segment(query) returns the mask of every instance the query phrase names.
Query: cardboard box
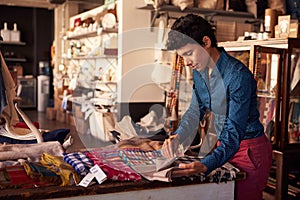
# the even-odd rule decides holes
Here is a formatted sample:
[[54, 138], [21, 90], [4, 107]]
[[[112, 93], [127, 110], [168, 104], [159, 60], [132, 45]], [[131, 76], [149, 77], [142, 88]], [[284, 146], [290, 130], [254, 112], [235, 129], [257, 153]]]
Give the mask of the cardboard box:
[[56, 115], [56, 120], [62, 123], [65, 123], [66, 121], [66, 114], [64, 110], [57, 110]]
[[68, 111], [66, 111], [66, 124], [70, 124], [70, 115], [72, 115], [72, 113]]
[[86, 134], [89, 127], [89, 121], [83, 120], [85, 119], [77, 118], [75, 116], [75, 127], [78, 133], [82, 134]]
[[297, 23], [292, 23], [290, 24], [289, 33], [289, 37], [292, 38], [296, 38], [300, 37], [299, 30], [299, 24]]
[[71, 115], [70, 113], [69, 118], [69, 125], [71, 126], [75, 126], [75, 119], [72, 113]]
[[56, 120], [56, 112], [57, 110], [56, 109], [51, 107], [47, 107], [46, 110], [46, 118], [49, 120]]
[[74, 105], [73, 103], [74, 109], [74, 111], [73, 111], [76, 118], [78, 118], [83, 119], [84, 117], [84, 115], [85, 113], [81, 111], [81, 106], [79, 105]]
[[253, 25], [251, 24], [247, 24], [239, 22], [233, 21], [221, 20], [217, 20], [216, 23], [216, 37], [218, 42], [235, 41], [237, 40], [239, 36], [243, 36], [244, 34], [244, 32], [252, 32], [253, 30]]

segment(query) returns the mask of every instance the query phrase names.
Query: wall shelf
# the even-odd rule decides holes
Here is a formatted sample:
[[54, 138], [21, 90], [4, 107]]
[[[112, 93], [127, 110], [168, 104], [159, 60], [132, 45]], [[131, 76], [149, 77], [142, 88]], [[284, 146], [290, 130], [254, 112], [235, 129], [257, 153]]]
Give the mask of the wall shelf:
[[229, 11], [223, 10], [216, 10], [208, 9], [193, 7], [188, 7], [183, 10], [182, 10], [177, 6], [170, 5], [166, 5], [160, 6], [161, 7], [155, 9], [152, 5], [147, 5], [142, 7], [138, 7], [138, 9], [146, 10], [150, 10], [152, 12], [151, 27], [153, 27], [155, 22], [156, 18], [159, 18], [161, 14], [170, 12], [185, 13], [196, 13], [205, 15], [205, 17], [210, 16], [225, 16], [237, 18], [246, 18], [255, 19], [254, 15], [252, 13], [244, 12]]
[[21, 42], [7, 41], [0, 41], [0, 44], [9, 45], [17, 45], [24, 46], [27, 44], [25, 42]]
[[5, 58], [4, 57], [5, 61], [10, 62], [26, 62], [26, 59], [24, 58]]
[[116, 59], [119, 57], [116, 55], [102, 55], [100, 56], [85, 56], [69, 57], [65, 57], [65, 59], [72, 60], [85, 60], [92, 59], [90, 60], [97, 59]]
[[103, 30], [87, 32], [88, 33], [75, 34], [71, 36], [65, 36], [64, 39], [68, 40], [72, 40], [85, 39], [85, 38], [98, 36], [102, 34], [109, 33], [118, 33], [118, 28], [112, 28], [108, 29], [103, 29]]

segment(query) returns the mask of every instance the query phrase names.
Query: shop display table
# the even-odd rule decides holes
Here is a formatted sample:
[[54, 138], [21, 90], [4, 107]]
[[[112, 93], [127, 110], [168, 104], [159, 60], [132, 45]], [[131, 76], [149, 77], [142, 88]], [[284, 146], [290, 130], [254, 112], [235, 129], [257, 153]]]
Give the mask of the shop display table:
[[192, 200], [201, 198], [202, 200], [209, 199], [217, 200], [218, 199], [234, 199], [234, 185], [235, 181], [231, 181], [219, 183], [201, 183], [193, 181], [176, 181], [168, 183], [156, 181], [151, 182], [144, 180], [137, 182], [113, 182], [109, 181], [105, 182], [100, 185], [95, 185], [87, 187], [87, 188], [79, 186], [63, 186], [65, 187], [55, 186], [43, 187], [28, 189], [9, 189], [1, 190], [0, 199], [44, 199], [57, 198], [88, 199], [115, 200], [113, 199], [120, 200], [137, 199], [141, 200], [148, 199], [154, 200], [163, 199], [167, 200], [182, 199], [187, 199]]

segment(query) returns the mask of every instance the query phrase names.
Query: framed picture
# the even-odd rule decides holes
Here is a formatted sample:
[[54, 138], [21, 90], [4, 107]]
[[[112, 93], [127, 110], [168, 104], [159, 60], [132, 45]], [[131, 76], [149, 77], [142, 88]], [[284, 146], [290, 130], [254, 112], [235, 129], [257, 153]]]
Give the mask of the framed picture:
[[282, 16], [278, 16], [278, 32], [279, 38], [288, 38], [289, 34], [290, 24], [290, 15], [286, 15]]

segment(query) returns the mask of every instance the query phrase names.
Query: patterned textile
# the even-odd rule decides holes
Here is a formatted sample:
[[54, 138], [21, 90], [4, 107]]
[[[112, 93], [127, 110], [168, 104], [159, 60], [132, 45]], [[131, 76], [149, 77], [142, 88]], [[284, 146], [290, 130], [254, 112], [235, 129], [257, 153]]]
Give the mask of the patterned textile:
[[56, 156], [46, 153], [44, 153], [41, 158], [40, 163], [48, 169], [54, 172], [58, 175], [59, 175], [62, 181], [61, 187], [62, 186], [77, 184], [80, 182], [80, 179], [78, 175], [75, 171], [72, 166], [68, 164], [64, 161], [62, 156]]
[[[229, 163], [225, 163], [224, 165], [220, 167], [213, 170], [212, 171], [211, 173], [206, 176], [202, 173], [188, 177], [182, 177], [180, 178], [191, 179], [196, 179], [202, 182], [211, 182], [218, 183], [222, 182], [231, 181], [235, 179], [236, 177], [236, 173], [239, 172], [239, 169], [238, 169]], [[179, 157], [173, 164], [173, 165], [175, 168], [179, 166], [180, 163], [189, 163], [197, 161], [201, 161], [201, 159], [197, 157], [185, 156], [183, 157]], [[178, 178], [172, 178], [174, 180]]]
[[178, 180], [197, 180], [200, 182], [211, 182], [218, 183], [222, 182], [231, 181], [235, 179], [236, 173], [240, 171], [229, 163], [224, 164], [223, 166], [213, 170], [210, 174], [206, 175], [203, 173], [187, 177], [177, 177], [173, 175], [173, 171], [178, 170], [179, 163], [189, 163], [197, 161], [201, 161], [201, 159], [197, 157], [187, 156], [180, 157], [172, 159], [164, 159], [161, 155], [159, 151], [154, 152], [154, 151], [143, 152], [143, 151], [131, 149], [121, 151], [122, 157], [125, 161], [127, 163], [142, 176], [148, 180], [152, 181], [157, 180], [166, 182], [170, 182]]
[[109, 148], [105, 149], [100, 149], [94, 150], [90, 152], [87, 152], [87, 157], [89, 158], [96, 164], [106, 173], [108, 179], [112, 180], [125, 181], [140, 181], [142, 177], [138, 174], [123, 161], [119, 154], [119, 149]]
[[140, 165], [151, 165], [155, 164], [155, 159], [163, 157], [160, 151], [143, 151], [139, 149], [134, 148], [130, 148], [128, 149], [123, 149], [119, 151], [120, 155], [127, 165], [128, 164], [129, 166]]
[[11, 166], [1, 169], [0, 170], [0, 189], [11, 188], [34, 188], [44, 186], [49, 186], [54, 184], [52, 183], [44, 180], [31, 178], [31, 177], [27, 175], [25, 170], [23, 166], [19, 165], [20, 166]]
[[29, 162], [27, 161], [23, 163], [24, 168], [28, 176], [32, 178], [37, 180], [46, 181], [53, 184], [57, 185], [61, 184], [61, 180], [59, 176], [55, 173], [47, 169], [44, 166], [37, 162]]
[[75, 153], [64, 154], [63, 157], [64, 161], [71, 165], [76, 171], [77, 173], [81, 175], [86, 175], [88, 172], [89, 174], [89, 169], [94, 165], [92, 160], [89, 159], [84, 153], [80, 152], [73, 152]]

